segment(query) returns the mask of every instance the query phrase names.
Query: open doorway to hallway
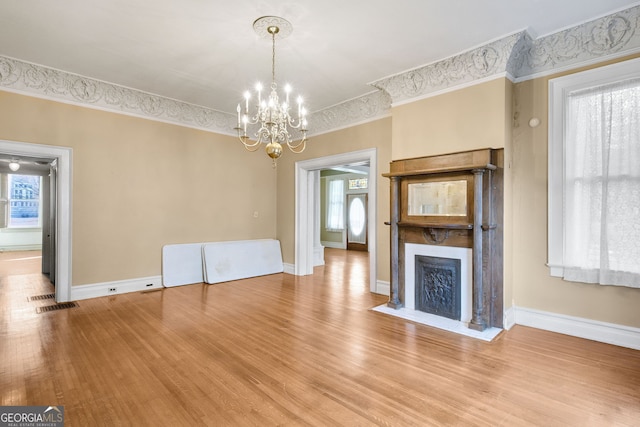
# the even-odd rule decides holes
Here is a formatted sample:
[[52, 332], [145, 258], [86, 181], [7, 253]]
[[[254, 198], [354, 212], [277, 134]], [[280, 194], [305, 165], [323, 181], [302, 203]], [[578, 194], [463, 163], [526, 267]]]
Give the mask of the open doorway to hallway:
[[317, 247], [322, 248], [320, 237], [320, 170], [347, 165], [368, 164], [370, 169], [368, 184], [368, 195], [366, 207], [368, 214], [368, 221], [366, 226], [369, 252], [369, 292], [377, 292], [377, 273], [376, 269], [377, 251], [377, 150], [373, 148], [363, 150], [296, 162], [295, 171], [296, 204], [295, 209], [295, 264], [293, 274], [298, 275], [307, 275], [312, 274], [316, 259]]
[[26, 172], [28, 168], [40, 166], [48, 169], [48, 190], [44, 193], [50, 196], [48, 200], [44, 199], [43, 203], [49, 214], [47, 224], [43, 223], [43, 239], [49, 239], [47, 245], [43, 244], [43, 260], [42, 265], [43, 271], [47, 270], [49, 275], [55, 283], [55, 301], [60, 302], [71, 301], [71, 153], [70, 148], [0, 140], [0, 151], [4, 156], [4, 161], [0, 161], [0, 167], [4, 162], [8, 169], [10, 160], [25, 160], [19, 169]]
[[[20, 254], [20, 251], [25, 251], [24, 259], [34, 259], [30, 255], [37, 251], [37, 257], [40, 261], [40, 272], [48, 277], [51, 282], [55, 284], [56, 255], [55, 251], [56, 219], [56, 158], [36, 157], [7, 153], [0, 153], [0, 251]], [[17, 264], [8, 263], [5, 268]]]

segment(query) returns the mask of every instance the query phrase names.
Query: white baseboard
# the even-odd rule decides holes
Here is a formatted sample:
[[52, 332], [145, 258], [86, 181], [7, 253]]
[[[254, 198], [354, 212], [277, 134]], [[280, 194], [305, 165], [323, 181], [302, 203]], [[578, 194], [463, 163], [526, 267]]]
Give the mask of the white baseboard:
[[313, 247], [314, 266], [320, 266], [325, 265], [324, 254], [324, 246]]
[[390, 294], [390, 283], [391, 282], [378, 280], [376, 283], [376, 289], [374, 293], [389, 296]]
[[283, 263], [283, 271], [284, 273], [294, 275], [295, 273], [295, 265], [293, 264], [287, 263]]
[[322, 241], [321, 244], [325, 247], [339, 249], [346, 249], [346, 245], [344, 243], [340, 242], [336, 242]]
[[515, 310], [513, 306], [504, 310], [503, 317], [503, 327], [506, 331], [507, 330], [511, 329], [516, 323], [515, 316]]
[[163, 288], [161, 275], [143, 278], [131, 279], [118, 281], [76, 286], [71, 286], [71, 296], [70, 300], [74, 301], [106, 296], [153, 289]]
[[36, 244], [32, 245], [14, 245], [4, 246], [0, 247], [0, 252], [19, 251], [31, 251], [42, 250], [42, 245], [40, 244]]
[[515, 323], [517, 324], [569, 335], [592, 340], [615, 345], [640, 350], [640, 328], [636, 328], [623, 325], [615, 324], [536, 310], [522, 307], [513, 307], [515, 314]]

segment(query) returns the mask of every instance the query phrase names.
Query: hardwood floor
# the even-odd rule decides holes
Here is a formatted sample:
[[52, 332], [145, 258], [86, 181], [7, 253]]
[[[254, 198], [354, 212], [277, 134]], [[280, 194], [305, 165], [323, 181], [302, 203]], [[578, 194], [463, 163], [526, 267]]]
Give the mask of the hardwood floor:
[[36, 307], [53, 301], [28, 301], [28, 296], [53, 292], [38, 273], [11, 275], [0, 267], [0, 405], [64, 405], [67, 426], [187, 426], [206, 425], [423, 426], [427, 425], [484, 426], [581, 426], [640, 425], [640, 352], [516, 325], [489, 344], [368, 310], [386, 301], [386, 297], [368, 293], [368, 254], [326, 249], [327, 266], [316, 268], [314, 276], [298, 277], [280, 274], [214, 285], [201, 284], [79, 301], [76, 308], [36, 314]]

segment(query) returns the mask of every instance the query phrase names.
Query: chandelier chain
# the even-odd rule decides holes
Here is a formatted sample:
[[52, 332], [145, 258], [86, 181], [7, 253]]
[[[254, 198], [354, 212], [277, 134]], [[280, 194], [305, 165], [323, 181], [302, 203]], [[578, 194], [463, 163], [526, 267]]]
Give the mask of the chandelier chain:
[[272, 87], [275, 86], [275, 37], [276, 31], [271, 31], [272, 35]]

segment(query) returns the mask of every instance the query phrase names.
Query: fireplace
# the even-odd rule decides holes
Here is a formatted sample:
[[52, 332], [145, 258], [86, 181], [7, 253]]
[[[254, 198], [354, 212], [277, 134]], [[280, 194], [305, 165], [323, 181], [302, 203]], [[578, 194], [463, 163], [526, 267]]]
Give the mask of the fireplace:
[[[409, 243], [405, 243], [404, 250], [406, 263], [404, 280], [405, 286], [405, 308], [410, 311], [423, 312], [456, 320], [467, 324], [472, 318], [472, 275], [473, 268], [472, 249], [447, 246], [441, 246]], [[456, 271], [458, 284], [455, 297], [457, 309], [453, 316], [439, 312], [422, 309], [417, 285], [422, 281], [419, 276], [420, 266], [424, 260], [431, 260], [432, 265], [434, 260], [443, 260], [447, 263], [456, 264], [460, 267]]]
[[460, 303], [461, 283], [460, 279], [461, 261], [457, 259], [423, 256], [416, 256], [415, 263], [415, 310], [445, 317], [456, 320], [460, 320]]
[[[501, 328], [503, 324], [503, 266], [502, 262], [503, 240], [502, 230], [503, 210], [503, 176], [504, 150], [488, 148], [440, 155], [395, 160], [390, 163], [390, 172], [382, 175], [390, 179], [390, 265], [390, 293], [387, 305], [390, 309], [407, 311], [464, 324], [470, 329], [480, 332], [492, 328]], [[458, 303], [457, 287], [441, 284], [424, 286], [430, 281], [446, 282], [457, 273], [450, 267], [438, 267], [432, 272], [418, 271], [419, 288], [416, 292], [416, 265], [415, 254], [461, 260], [460, 273], [460, 313], [454, 308]], [[454, 250], [461, 251], [458, 255], [414, 253], [413, 246], [446, 251]], [[431, 275], [433, 280], [424, 278]]]

